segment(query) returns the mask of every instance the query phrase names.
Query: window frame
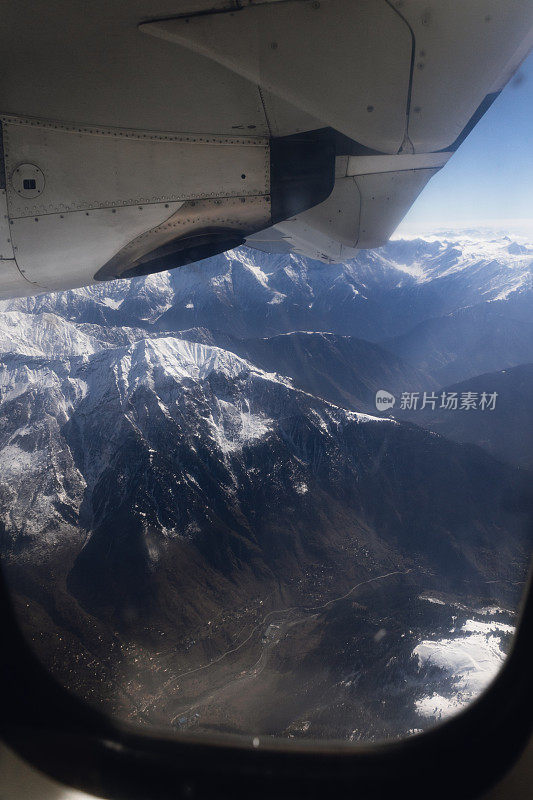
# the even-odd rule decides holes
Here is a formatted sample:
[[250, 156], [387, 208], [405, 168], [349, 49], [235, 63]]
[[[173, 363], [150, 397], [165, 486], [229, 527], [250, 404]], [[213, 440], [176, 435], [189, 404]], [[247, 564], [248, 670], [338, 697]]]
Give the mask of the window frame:
[[341, 742], [265, 740], [255, 748], [251, 737], [224, 736], [195, 738], [163, 732], [146, 732], [105, 715], [62, 687], [42, 665], [20, 631], [4, 577], [0, 575], [0, 610], [3, 620], [3, 645], [0, 660], [1, 713], [0, 734], [4, 742], [30, 763], [59, 782], [101, 797], [119, 800], [182, 798], [281, 798], [339, 796], [356, 793], [358, 798], [383, 798], [412, 796], [420, 787], [429, 789], [433, 800], [471, 800], [489, 789], [503, 776], [522, 751], [533, 730], [533, 683], [531, 672], [533, 649], [533, 586], [531, 573], [523, 595], [522, 608], [511, 650], [497, 676], [483, 694], [462, 711], [424, 733], [382, 743], [357, 745]]

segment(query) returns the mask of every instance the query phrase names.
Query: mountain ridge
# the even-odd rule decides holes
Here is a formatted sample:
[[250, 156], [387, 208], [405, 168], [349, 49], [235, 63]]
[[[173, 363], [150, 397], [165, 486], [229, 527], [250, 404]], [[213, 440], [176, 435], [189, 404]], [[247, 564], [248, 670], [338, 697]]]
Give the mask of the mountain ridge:
[[[455, 677], [428, 663], [425, 654], [461, 641], [484, 622], [484, 608], [496, 608], [487, 624], [508, 630], [526, 571], [531, 541], [526, 471], [468, 443], [421, 428], [422, 418], [392, 419], [375, 411], [375, 391], [435, 391], [442, 383], [443, 363], [428, 362], [417, 326], [435, 327], [444, 366], [463, 360], [464, 369], [476, 370], [487, 342], [479, 335], [480, 358], [464, 344], [480, 321], [501, 317], [489, 358], [530, 353], [530, 339], [506, 334], [518, 320], [524, 329], [531, 304], [529, 247], [502, 238], [480, 243], [473, 235], [398, 242], [334, 268], [297, 257], [269, 257], [241, 249], [171, 273], [0, 304], [0, 526], [4, 564], [26, 632], [43, 661], [70, 689], [132, 721], [202, 731], [258, 732], [265, 735], [377, 738], [424, 727], [458, 700]], [[400, 353], [392, 352], [403, 337], [413, 340], [421, 352]], [[445, 332], [449, 318], [467, 320], [459, 334]], [[430, 687], [441, 693], [432, 712]], [[491, 664], [504, 655], [493, 647]]]

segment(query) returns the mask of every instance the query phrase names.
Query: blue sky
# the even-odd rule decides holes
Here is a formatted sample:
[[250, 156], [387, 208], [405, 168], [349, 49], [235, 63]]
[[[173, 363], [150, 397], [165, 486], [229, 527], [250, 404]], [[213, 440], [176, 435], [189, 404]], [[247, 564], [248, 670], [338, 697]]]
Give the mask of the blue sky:
[[431, 180], [399, 227], [398, 232], [415, 233], [443, 227], [489, 226], [512, 230], [533, 231], [533, 53], [528, 58], [488, 111], [444, 168]]

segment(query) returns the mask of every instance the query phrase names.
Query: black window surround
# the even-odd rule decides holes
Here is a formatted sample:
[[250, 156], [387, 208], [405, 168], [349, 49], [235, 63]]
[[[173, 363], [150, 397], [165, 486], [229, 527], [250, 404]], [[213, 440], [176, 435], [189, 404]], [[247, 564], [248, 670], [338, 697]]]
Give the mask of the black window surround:
[[102, 797], [123, 800], [162, 800], [168, 798], [278, 798], [356, 797], [361, 800], [408, 796], [425, 786], [434, 800], [466, 800], [480, 796], [499, 780], [519, 756], [533, 729], [533, 685], [531, 674], [533, 643], [533, 586], [529, 579], [513, 647], [501, 670], [486, 692], [459, 714], [422, 734], [376, 745], [350, 745], [344, 742], [299, 742], [267, 739], [255, 748], [251, 737], [188, 738], [156, 732], [147, 733], [105, 716], [67, 691], [48, 674], [24, 639], [16, 620], [4, 580], [0, 585], [0, 604], [3, 616], [3, 637], [0, 669], [1, 703], [1, 737], [28, 762], [62, 783]]

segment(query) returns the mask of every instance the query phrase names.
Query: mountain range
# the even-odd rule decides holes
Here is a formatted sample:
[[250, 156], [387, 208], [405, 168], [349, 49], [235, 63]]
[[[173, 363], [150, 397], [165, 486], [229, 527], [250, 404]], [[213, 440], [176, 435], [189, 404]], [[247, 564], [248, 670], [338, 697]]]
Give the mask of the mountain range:
[[[447, 698], [457, 698], [453, 675], [417, 656], [427, 636], [459, 636], [458, 612], [465, 626], [481, 625], [487, 606], [506, 628], [518, 600], [530, 550], [528, 484], [529, 454], [528, 399], [533, 393], [533, 330], [526, 319], [533, 304], [531, 246], [504, 236], [467, 235], [398, 240], [341, 265], [326, 265], [294, 256], [270, 256], [243, 248], [172, 272], [57, 294], [1, 302], [0, 316], [0, 519], [4, 565], [25, 630], [46, 666], [80, 695], [136, 722], [205, 731], [362, 739], [396, 736], [427, 727], [436, 717], [421, 713], [430, 686]], [[436, 391], [498, 391], [496, 412], [377, 412], [375, 392]]]

